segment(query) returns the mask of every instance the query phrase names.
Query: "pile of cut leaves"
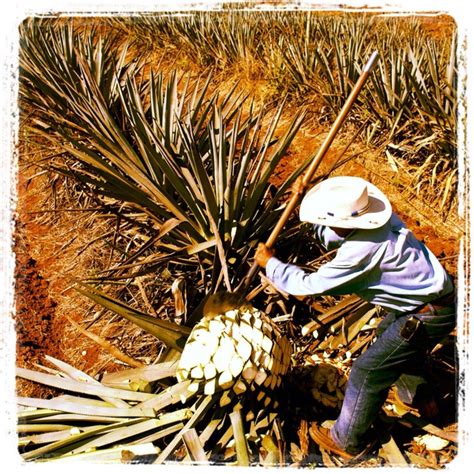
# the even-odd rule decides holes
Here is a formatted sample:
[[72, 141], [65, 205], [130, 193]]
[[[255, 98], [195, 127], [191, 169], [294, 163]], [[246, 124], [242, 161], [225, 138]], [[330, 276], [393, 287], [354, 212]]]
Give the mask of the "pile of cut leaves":
[[[375, 329], [383, 316], [379, 309], [355, 297], [347, 297], [325, 309], [326, 304], [312, 302], [313, 308], [320, 307], [321, 313], [303, 326], [297, 324], [291, 314], [273, 320], [290, 341], [292, 351], [290, 367], [280, 386], [265, 393], [272, 397], [273, 403], [265, 405], [258, 400], [258, 391], [232, 392], [229, 400], [223, 404], [221, 392], [206, 394], [202, 390], [189, 394], [189, 380], [178, 381], [179, 359], [165, 360], [145, 367], [100, 374], [94, 378], [55, 358], [46, 357], [47, 366], [39, 366], [39, 370], [17, 369], [17, 376], [58, 389], [61, 394], [49, 400], [19, 397], [19, 450], [24, 460], [39, 462], [59, 462], [71, 459], [104, 463], [171, 463], [315, 467], [319, 466], [334, 467], [346, 465], [342, 460], [323, 450], [310, 439], [309, 428], [313, 422], [328, 424], [335, 419], [341, 406], [352, 361], [368, 347], [376, 336]], [[454, 335], [449, 337], [432, 350], [428, 364], [441, 402], [441, 415], [433, 422], [423, 419], [417, 410], [402, 403], [395, 391], [391, 391], [377, 422], [380, 444], [365, 458], [351, 464], [359, 466], [411, 466], [439, 468], [453, 460], [457, 451], [457, 426], [455, 416], [455, 381]]]

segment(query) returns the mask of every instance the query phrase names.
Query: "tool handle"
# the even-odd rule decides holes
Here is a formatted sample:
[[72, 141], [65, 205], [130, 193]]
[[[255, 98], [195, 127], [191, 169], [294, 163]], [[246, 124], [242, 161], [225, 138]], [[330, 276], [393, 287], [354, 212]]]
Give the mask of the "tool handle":
[[[374, 66], [379, 52], [374, 51], [362, 71], [362, 72], [352, 90], [344, 105], [340, 111], [328, 134], [304, 175], [302, 182], [302, 193], [294, 192], [288, 202], [272, 232], [265, 243], [268, 248], [273, 248], [278, 236], [292, 213], [299, 203], [301, 195], [310, 183], [316, 171], [348, 114]], [[258, 265], [254, 262], [243, 282], [244, 290], [247, 290], [258, 269]]]

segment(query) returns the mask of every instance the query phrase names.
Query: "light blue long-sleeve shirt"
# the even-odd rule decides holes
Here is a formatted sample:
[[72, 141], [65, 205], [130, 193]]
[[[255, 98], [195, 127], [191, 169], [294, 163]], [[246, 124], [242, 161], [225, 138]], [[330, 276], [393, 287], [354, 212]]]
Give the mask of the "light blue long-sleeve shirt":
[[355, 294], [363, 299], [397, 313], [411, 311], [418, 307], [452, 291], [453, 287], [451, 279], [432, 252], [409, 231], [395, 213], [383, 227], [367, 230], [357, 229], [344, 238], [339, 236], [329, 227], [314, 225], [315, 233], [325, 248], [329, 250], [338, 248], [337, 253], [333, 260], [320, 266], [318, 270], [309, 274], [296, 265], [286, 264], [275, 257], [271, 257], [266, 266], [266, 275], [279, 289], [293, 295], [332, 295]]

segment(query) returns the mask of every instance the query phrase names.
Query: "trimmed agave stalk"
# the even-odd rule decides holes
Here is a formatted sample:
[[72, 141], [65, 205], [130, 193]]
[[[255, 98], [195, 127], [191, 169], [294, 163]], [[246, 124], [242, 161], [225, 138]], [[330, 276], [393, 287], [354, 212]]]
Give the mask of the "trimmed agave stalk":
[[179, 381], [190, 381], [187, 391], [189, 396], [200, 392], [210, 395], [223, 391], [220, 401], [222, 407], [231, 402], [227, 391], [230, 390], [238, 396], [248, 391], [256, 392], [257, 400], [267, 406], [272, 402], [271, 391], [280, 386], [282, 381], [282, 376], [286, 374], [290, 365], [291, 347], [289, 340], [283, 335], [269, 317], [249, 304], [244, 304], [223, 314], [208, 313], [193, 329], [187, 341], [178, 364], [176, 376]]

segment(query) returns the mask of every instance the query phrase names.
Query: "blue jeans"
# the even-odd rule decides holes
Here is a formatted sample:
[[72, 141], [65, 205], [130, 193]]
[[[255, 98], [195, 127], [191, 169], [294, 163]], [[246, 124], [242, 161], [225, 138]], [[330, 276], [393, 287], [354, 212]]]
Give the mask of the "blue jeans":
[[334, 425], [331, 429], [331, 436], [338, 445], [349, 453], [357, 453], [365, 447], [367, 440], [367, 433], [372, 423], [376, 418], [387, 397], [389, 388], [405, 373], [412, 373], [414, 367], [422, 367], [428, 350], [432, 348], [455, 328], [456, 320], [456, 311], [454, 305], [436, 310], [430, 305], [430, 312], [415, 314], [422, 323], [414, 338], [408, 342], [399, 334], [407, 319], [413, 314], [403, 314], [397, 316], [393, 313], [388, 313], [380, 325], [377, 332], [378, 336], [376, 341], [355, 361], [352, 367], [346, 389], [342, 409]]

